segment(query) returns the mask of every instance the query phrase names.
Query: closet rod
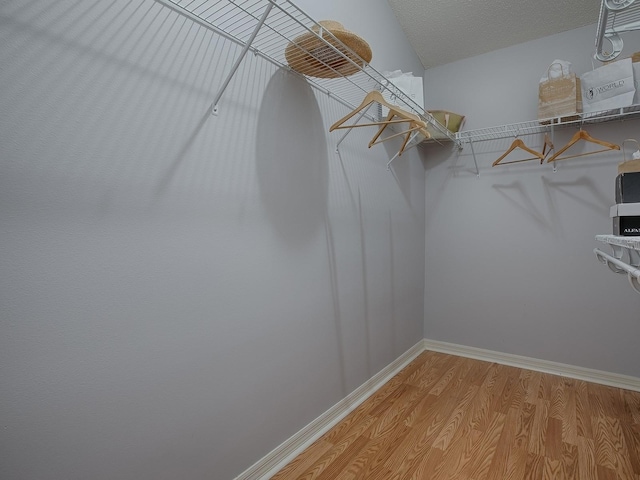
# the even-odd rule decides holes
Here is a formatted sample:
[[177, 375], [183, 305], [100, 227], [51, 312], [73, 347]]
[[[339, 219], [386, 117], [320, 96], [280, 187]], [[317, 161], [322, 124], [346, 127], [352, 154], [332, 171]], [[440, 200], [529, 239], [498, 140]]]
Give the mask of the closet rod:
[[640, 269], [634, 267], [618, 259], [603, 252], [595, 247], [594, 252], [600, 262], [607, 265], [611, 270], [617, 273], [627, 273], [630, 284], [635, 291], [640, 294]]

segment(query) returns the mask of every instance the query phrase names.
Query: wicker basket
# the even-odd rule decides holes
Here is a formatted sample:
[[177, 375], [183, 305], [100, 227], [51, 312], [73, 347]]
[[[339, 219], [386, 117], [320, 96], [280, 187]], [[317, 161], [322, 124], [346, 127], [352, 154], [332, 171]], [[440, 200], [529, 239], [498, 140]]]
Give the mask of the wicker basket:
[[357, 73], [366, 65], [361, 62], [370, 62], [372, 58], [372, 52], [368, 43], [356, 34], [347, 30], [338, 22], [331, 20], [323, 20], [312, 28], [312, 32], [305, 33], [289, 43], [285, 50], [285, 57], [291, 68], [305, 75], [320, 78], [336, 78], [345, 77]]
[[[458, 132], [461, 128], [465, 120], [465, 116], [455, 113], [443, 110], [431, 110], [427, 112], [441, 125], [452, 133]], [[427, 128], [433, 139], [447, 139], [446, 135], [430, 125]]]

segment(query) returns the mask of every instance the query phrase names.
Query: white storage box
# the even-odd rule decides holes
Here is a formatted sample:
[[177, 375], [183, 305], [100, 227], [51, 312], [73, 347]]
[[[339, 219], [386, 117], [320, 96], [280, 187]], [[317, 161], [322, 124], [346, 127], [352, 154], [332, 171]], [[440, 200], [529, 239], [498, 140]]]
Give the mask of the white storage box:
[[625, 203], [613, 205], [610, 209], [610, 217], [635, 216], [640, 216], [640, 203]]

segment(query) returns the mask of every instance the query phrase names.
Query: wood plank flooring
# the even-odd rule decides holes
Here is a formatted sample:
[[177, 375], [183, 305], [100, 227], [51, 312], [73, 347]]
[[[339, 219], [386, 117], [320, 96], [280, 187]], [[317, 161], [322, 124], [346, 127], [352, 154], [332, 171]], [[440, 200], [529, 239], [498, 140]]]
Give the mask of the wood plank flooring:
[[610, 480], [640, 480], [640, 393], [507, 366], [428, 351], [418, 357], [355, 410], [274, 476], [271, 480], [396, 480], [441, 479], [474, 480], [492, 479], [535, 480], [549, 479]]

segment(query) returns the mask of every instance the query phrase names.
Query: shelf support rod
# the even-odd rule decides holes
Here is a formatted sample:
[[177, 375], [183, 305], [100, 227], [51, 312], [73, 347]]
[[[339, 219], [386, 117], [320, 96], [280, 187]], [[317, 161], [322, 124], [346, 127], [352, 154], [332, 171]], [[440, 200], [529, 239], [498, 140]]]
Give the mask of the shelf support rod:
[[[551, 138], [551, 142], [554, 147], [554, 154], [555, 152], [555, 145], [554, 130], [554, 126], [553, 121], [550, 126]], [[553, 162], [553, 172], [556, 173], [557, 171], [557, 167], [556, 162]]]
[[[400, 151], [394, 155], [389, 161], [387, 164], [387, 169], [390, 170], [390, 166], [393, 161], [398, 157], [400, 156]], [[415, 138], [419, 133], [418, 131], [412, 133], [407, 143], [409, 145]], [[418, 143], [411, 145], [407, 148], [404, 149], [405, 152], [411, 148], [412, 148], [418, 145]]]
[[[351, 131], [352, 131], [353, 127], [352, 128], [348, 128], [346, 131], [338, 141], [336, 145], [336, 153], [337, 151], [338, 153], [340, 144], [342, 143]], [[362, 111], [353, 124], [353, 126], [357, 125], [357, 124], [365, 115], [371, 106], [370, 104], [367, 108]]]
[[266, 20], [274, 4], [270, 1], [266, 7], [259, 21], [251, 35], [245, 44], [239, 56], [227, 76], [220, 89], [214, 98], [211, 107], [212, 115], [218, 115], [218, 103], [247, 53], [251, 47], [252, 44], [259, 31]]
[[399, 156], [399, 152], [398, 152], [391, 158], [387, 164], [387, 170], [390, 170], [390, 166], [393, 161]]
[[469, 143], [471, 151], [476, 169], [476, 175], [479, 179], [479, 169], [477, 161], [475, 152], [473, 146], [473, 141], [470, 137], [469, 139]]

